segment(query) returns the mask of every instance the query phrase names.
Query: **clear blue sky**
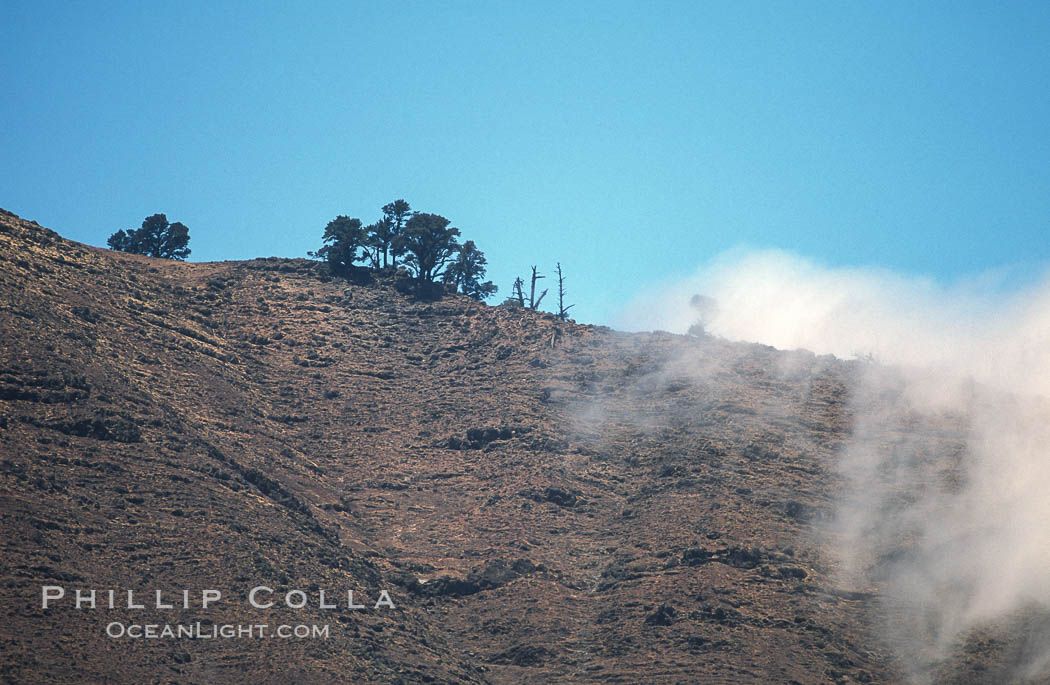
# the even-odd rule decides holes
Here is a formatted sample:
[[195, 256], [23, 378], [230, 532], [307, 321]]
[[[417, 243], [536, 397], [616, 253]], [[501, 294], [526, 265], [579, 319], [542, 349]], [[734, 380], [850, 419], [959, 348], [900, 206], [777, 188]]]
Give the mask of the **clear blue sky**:
[[82, 242], [103, 246], [109, 234], [159, 211], [190, 226], [192, 261], [299, 255], [318, 247], [323, 226], [338, 213], [377, 219], [380, 205], [403, 196], [417, 209], [445, 215], [488, 254], [491, 277], [506, 295], [515, 274], [564, 262], [579, 320], [604, 324], [644, 285], [681, 276], [733, 245], [785, 248], [833, 265], [871, 264], [948, 281], [1004, 265], [1028, 274], [1050, 263], [1050, 3], [778, 2], [309, 2], [60, 2], [4, 0], [0, 5], [0, 205]]

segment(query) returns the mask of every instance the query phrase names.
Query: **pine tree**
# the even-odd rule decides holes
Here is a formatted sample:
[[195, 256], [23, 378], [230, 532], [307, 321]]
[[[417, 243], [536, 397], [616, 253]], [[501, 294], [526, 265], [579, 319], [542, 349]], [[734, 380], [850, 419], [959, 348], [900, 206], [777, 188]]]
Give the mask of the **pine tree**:
[[325, 259], [335, 270], [345, 270], [350, 268], [358, 258], [358, 249], [366, 249], [368, 242], [366, 231], [362, 227], [360, 219], [340, 215], [328, 223], [322, 238], [325, 245], [316, 252], [310, 255]]
[[485, 282], [480, 281], [485, 277], [487, 260], [482, 252], [478, 249], [473, 241], [466, 241], [459, 249], [459, 253], [455, 261], [451, 263], [445, 271], [444, 281], [451, 284], [464, 294], [478, 301], [482, 301], [493, 295], [499, 289], [491, 281]]
[[189, 241], [188, 227], [179, 222], [169, 223], [164, 213], [158, 213], [144, 219], [139, 229], [120, 230], [110, 236], [107, 243], [111, 249], [165, 259], [184, 260], [191, 252], [187, 246]]
[[439, 215], [426, 213], [416, 213], [407, 221], [401, 241], [407, 253], [405, 263], [412, 271], [417, 280], [423, 283], [431, 283], [442, 277], [444, 269], [459, 253], [459, 245], [457, 241], [460, 232], [458, 228], [449, 227], [449, 220]]

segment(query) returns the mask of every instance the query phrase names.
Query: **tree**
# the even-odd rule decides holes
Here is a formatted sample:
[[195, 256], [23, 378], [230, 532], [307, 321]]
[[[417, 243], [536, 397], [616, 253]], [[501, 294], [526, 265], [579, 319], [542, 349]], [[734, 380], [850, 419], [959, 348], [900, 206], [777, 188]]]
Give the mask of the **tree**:
[[444, 281], [451, 284], [464, 294], [478, 301], [482, 301], [493, 295], [499, 289], [490, 281], [482, 283], [481, 279], [485, 277], [487, 260], [482, 252], [478, 249], [473, 241], [466, 241], [463, 245], [459, 246], [457, 258], [446, 268], [444, 275]]
[[576, 305], [572, 305], [565, 306], [564, 302], [565, 294], [563, 272], [559, 261], [556, 266], [558, 281], [558, 318], [564, 321], [568, 319], [568, 310]]
[[460, 253], [457, 238], [460, 234], [459, 228], [449, 227], [450, 221], [440, 215], [425, 213], [416, 213], [406, 222], [401, 242], [407, 253], [405, 263], [412, 271], [416, 279], [422, 283], [431, 283], [442, 276], [444, 268]]
[[334, 269], [341, 270], [349, 269], [358, 258], [357, 251], [367, 245], [367, 236], [360, 220], [356, 218], [340, 215], [327, 224], [323, 237], [324, 246], [314, 253], [309, 254], [326, 260]]
[[529, 309], [536, 310], [547, 293], [546, 289], [536, 298], [536, 284], [537, 280], [545, 278], [545, 276], [537, 274], [537, 266], [532, 266], [531, 284], [529, 302]]
[[139, 229], [120, 230], [110, 236], [107, 242], [111, 249], [158, 258], [178, 260], [185, 260], [191, 252], [187, 246], [189, 241], [188, 227], [179, 222], [169, 223], [164, 213], [158, 213], [144, 219]]
[[365, 228], [368, 236], [368, 252], [374, 269], [386, 268], [389, 262], [388, 258], [392, 250], [393, 243], [396, 237], [392, 230], [394, 225], [385, 217]]
[[384, 234], [382, 242], [383, 256], [383, 266], [387, 267], [387, 250], [390, 249], [390, 266], [396, 266], [396, 259], [406, 253], [402, 238], [406, 224], [411, 215], [411, 209], [409, 203], [402, 198], [382, 206], [384, 229]]
[[511, 296], [504, 300], [503, 305], [509, 306], [524, 307], [525, 305], [525, 300], [523, 291], [524, 281], [518, 276], [513, 283]]

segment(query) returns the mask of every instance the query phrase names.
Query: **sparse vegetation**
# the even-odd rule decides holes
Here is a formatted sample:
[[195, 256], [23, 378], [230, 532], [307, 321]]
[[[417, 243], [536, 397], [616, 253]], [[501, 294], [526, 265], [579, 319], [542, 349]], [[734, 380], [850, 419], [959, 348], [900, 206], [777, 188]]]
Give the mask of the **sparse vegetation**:
[[[537, 282], [546, 277], [538, 272], [538, 267], [534, 265], [531, 269], [530, 289], [527, 298], [524, 291], [525, 281], [517, 276], [512, 286], [511, 295], [502, 302], [503, 306], [527, 308], [534, 311], [538, 310], [543, 300], [548, 293], [547, 288], [537, 294]], [[566, 295], [564, 274], [560, 262], [555, 265], [558, 279], [558, 307], [555, 315], [562, 321], [568, 321], [568, 311], [576, 305], [572, 304], [566, 305], [564, 300]]]
[[545, 288], [537, 297], [536, 292], [536, 282], [546, 277], [539, 274], [536, 266], [531, 266], [531, 272], [530, 290], [527, 302], [524, 293], [524, 282], [520, 277], [516, 278], [512, 288], [512, 296], [504, 301], [504, 305], [525, 307], [534, 311], [538, 309], [540, 304], [548, 291]]
[[[630, 682], [691, 681], [708, 672], [733, 682], [897, 682], [894, 670], [867, 642], [870, 612], [880, 608], [877, 592], [843, 588], [810, 531], [833, 516], [839, 454], [851, 431], [850, 386], [858, 364], [751, 345], [654, 333], [623, 334], [559, 321], [553, 312], [567, 311], [565, 273], [550, 315], [534, 316], [524, 309], [544, 290], [519, 278], [511, 299], [522, 309], [484, 308], [464, 300], [434, 304], [391, 297], [387, 289], [318, 284], [328, 265], [281, 259], [164, 266], [81, 248], [58, 238], [45, 245], [33, 224], [0, 216], [0, 254], [5, 260], [7, 356], [0, 370], [0, 435], [7, 448], [0, 465], [17, 554], [7, 554], [5, 583], [26, 596], [55, 581], [83, 587], [176, 587], [199, 570], [201, 587], [245, 588], [258, 582], [315, 593], [322, 589], [390, 587], [399, 612], [358, 611], [321, 653], [295, 650], [245, 660], [242, 644], [214, 643], [214, 658], [231, 664], [215, 677], [264, 680], [286, 662], [305, 678], [337, 672], [346, 680], [471, 681], [504, 675], [544, 682], [568, 678]], [[69, 611], [23, 611], [13, 604], [2, 616], [13, 633], [34, 637], [6, 660], [14, 681], [104, 680], [111, 671], [142, 682], [173, 663], [168, 652], [92, 650], [97, 621], [69, 622]], [[907, 416], [932, 463], [917, 487], [954, 488], [968, 427], [962, 418]], [[961, 644], [957, 682], [974, 682], [997, 656], [980, 637]], [[1008, 651], [1029, 644], [1024, 626], [986, 633]], [[296, 615], [306, 622], [331, 620], [332, 612], [307, 607]], [[187, 641], [176, 664], [194, 666], [194, 643]], [[347, 262], [374, 262], [360, 243]], [[888, 445], [901, 434], [893, 427], [872, 437]], [[447, 646], [468, 640], [476, 657]], [[57, 644], [47, 636], [76, 630], [69, 639]], [[445, 267], [452, 280], [462, 248]], [[388, 248], [387, 269], [403, 266]], [[394, 630], [403, 640], [371, 640]]]

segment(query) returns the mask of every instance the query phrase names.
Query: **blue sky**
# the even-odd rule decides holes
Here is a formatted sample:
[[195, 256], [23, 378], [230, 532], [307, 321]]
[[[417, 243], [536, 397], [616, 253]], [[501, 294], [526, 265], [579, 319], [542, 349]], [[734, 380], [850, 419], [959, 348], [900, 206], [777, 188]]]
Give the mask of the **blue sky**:
[[190, 226], [193, 261], [300, 255], [318, 247], [325, 223], [339, 213], [374, 221], [382, 204], [403, 196], [416, 209], [444, 214], [485, 252], [502, 297], [532, 263], [549, 273], [559, 259], [565, 266], [578, 320], [610, 324], [623, 304], [643, 288], [687, 275], [730, 247], [784, 248], [828, 265], [866, 265], [953, 282], [995, 269], [1009, 282], [1030, 279], [1050, 262], [1050, 3], [774, 2], [386, 2], [382, 3], [64, 2], [5, 0], [0, 6], [0, 205], [85, 243], [103, 246], [109, 234], [159, 211]]

